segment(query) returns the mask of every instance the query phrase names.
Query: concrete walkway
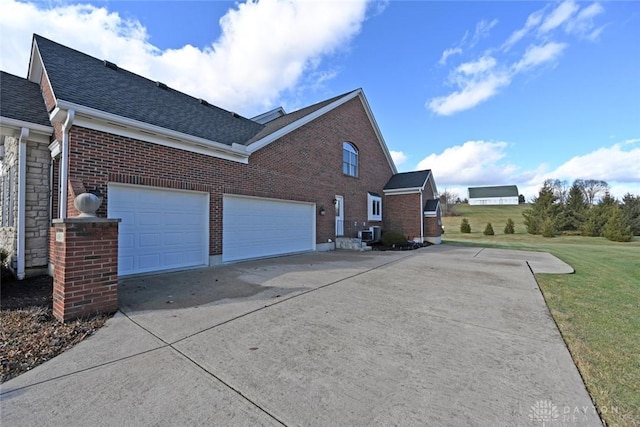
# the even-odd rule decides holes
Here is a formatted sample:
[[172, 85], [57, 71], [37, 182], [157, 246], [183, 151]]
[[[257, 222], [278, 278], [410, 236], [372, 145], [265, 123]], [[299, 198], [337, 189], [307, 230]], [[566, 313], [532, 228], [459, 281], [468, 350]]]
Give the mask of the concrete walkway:
[[572, 269], [549, 254], [442, 246], [405, 252], [319, 253], [237, 264], [220, 268], [126, 279], [121, 282], [121, 310], [98, 333], [58, 357], [2, 385], [1, 425], [298, 425], [303, 426], [444, 425], [602, 426], [577, 370], [548, 311], [531, 271], [567, 273]]

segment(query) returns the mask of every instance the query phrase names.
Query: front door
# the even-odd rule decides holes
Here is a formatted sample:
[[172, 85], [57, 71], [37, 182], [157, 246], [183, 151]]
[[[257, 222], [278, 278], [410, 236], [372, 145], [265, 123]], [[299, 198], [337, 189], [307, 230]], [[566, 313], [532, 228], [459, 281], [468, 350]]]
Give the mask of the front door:
[[335, 195], [335, 230], [336, 236], [344, 236], [344, 200], [343, 196]]

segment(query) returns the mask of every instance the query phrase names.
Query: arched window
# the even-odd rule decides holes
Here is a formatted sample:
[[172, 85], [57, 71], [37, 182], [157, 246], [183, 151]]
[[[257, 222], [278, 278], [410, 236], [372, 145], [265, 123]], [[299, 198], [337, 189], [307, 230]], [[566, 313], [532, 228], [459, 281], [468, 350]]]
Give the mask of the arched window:
[[344, 141], [343, 146], [343, 173], [350, 176], [357, 177], [358, 175], [358, 153], [356, 148], [350, 143]]

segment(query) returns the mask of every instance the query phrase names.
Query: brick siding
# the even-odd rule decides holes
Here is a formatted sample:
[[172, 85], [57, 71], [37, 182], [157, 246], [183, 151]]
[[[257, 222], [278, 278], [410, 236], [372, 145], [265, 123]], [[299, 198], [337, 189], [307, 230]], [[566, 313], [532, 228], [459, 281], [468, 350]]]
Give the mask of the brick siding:
[[55, 223], [50, 230], [49, 242], [54, 281], [53, 288], [53, 314], [58, 320], [63, 321], [97, 313], [109, 313], [117, 310], [118, 298], [117, 292], [118, 226], [117, 221], [91, 222], [70, 219]]
[[[81, 182], [88, 191], [100, 190], [105, 197], [97, 216], [105, 217], [108, 204], [107, 183], [116, 182], [210, 192], [210, 256], [222, 253], [222, 194], [239, 194], [316, 203], [318, 209], [323, 206], [327, 212], [325, 216], [316, 215], [316, 242], [322, 243], [335, 237], [335, 225], [333, 201], [335, 195], [344, 195], [345, 221], [367, 221], [367, 191], [382, 194], [382, 188], [393, 174], [359, 99], [355, 98], [326, 114], [254, 153], [246, 164], [226, 160], [75, 126], [70, 130], [69, 179]], [[351, 142], [359, 150], [359, 176], [354, 178], [342, 174], [342, 144], [346, 141]], [[68, 216], [77, 215], [70, 196]], [[383, 204], [383, 218], [388, 215]]]

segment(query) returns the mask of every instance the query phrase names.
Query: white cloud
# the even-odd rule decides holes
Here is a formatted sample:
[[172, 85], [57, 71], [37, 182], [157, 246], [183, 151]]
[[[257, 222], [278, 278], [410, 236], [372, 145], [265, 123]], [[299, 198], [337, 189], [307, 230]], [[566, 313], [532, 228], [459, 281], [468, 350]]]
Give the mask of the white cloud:
[[547, 33], [557, 28], [569, 20], [579, 8], [572, 0], [568, 0], [559, 4], [544, 20], [537, 30], [541, 33]]
[[465, 79], [458, 75], [454, 78], [458, 79], [458, 83], [461, 89], [446, 96], [438, 97], [431, 99], [427, 104], [428, 108], [437, 114], [446, 116], [472, 108], [495, 95], [499, 89], [510, 84], [511, 78], [508, 73], [500, 72], [496, 72], [485, 75], [480, 78]]
[[446, 62], [449, 57], [455, 54], [460, 54], [462, 53], [462, 49], [458, 47], [459, 48], [453, 48], [447, 49], [443, 52], [439, 62], [440, 65], [446, 65]]
[[[510, 85], [515, 77], [538, 66], [555, 62], [568, 47], [568, 43], [555, 41], [556, 29], [563, 28], [566, 33], [584, 39], [595, 40], [603, 30], [604, 26], [596, 28], [593, 21], [596, 16], [603, 12], [603, 8], [597, 2], [581, 9], [573, 0], [566, 0], [552, 9], [547, 6], [529, 15], [524, 26], [511, 34], [499, 49], [488, 49], [476, 60], [462, 63], [453, 69], [449, 76], [449, 82], [454, 83], [455, 89], [447, 95], [434, 97], [425, 103], [426, 107], [438, 115], [449, 115], [472, 108], [496, 95], [502, 89]], [[532, 37], [536, 40], [521, 54], [520, 59], [514, 62], [508, 58], [507, 52], [523, 39]], [[497, 20], [489, 22], [484, 20], [477, 24], [473, 39], [469, 44], [470, 48], [481, 38], [485, 37], [491, 28], [497, 24]], [[462, 53], [462, 49], [449, 49], [444, 51], [439, 63], [444, 66], [448, 58], [454, 53]], [[466, 43], [466, 34], [461, 44]], [[492, 52], [490, 56], [485, 52]]]
[[493, 142], [481, 141], [468, 141], [461, 145], [450, 147], [439, 154], [430, 154], [418, 163], [415, 170], [431, 169], [439, 187], [462, 185], [489, 185], [510, 184], [511, 177], [516, 172], [516, 168], [504, 161], [507, 155], [506, 150], [509, 145], [505, 142]]
[[470, 48], [475, 46], [481, 40], [488, 37], [491, 29], [498, 24], [498, 20], [496, 18], [490, 22], [483, 20], [477, 23], [473, 37], [469, 45]]
[[621, 200], [625, 193], [640, 195], [640, 138], [630, 139], [583, 154], [573, 157], [554, 169], [545, 164], [538, 165], [535, 169], [524, 171], [509, 162], [507, 150], [510, 144], [503, 142], [479, 141], [468, 141], [461, 145], [450, 147], [438, 154], [430, 154], [417, 164], [416, 170], [429, 169], [433, 171], [439, 190], [455, 190], [462, 195], [466, 193], [466, 188], [470, 186], [499, 185], [517, 185], [520, 193], [528, 200], [537, 195], [545, 179], [557, 179], [566, 180], [570, 183], [577, 179], [597, 179], [607, 181], [610, 186], [611, 194]]
[[579, 37], [591, 40], [596, 40], [604, 28], [603, 26], [595, 28], [594, 18], [605, 10], [603, 8], [599, 3], [594, 3], [580, 11], [574, 19], [566, 23], [566, 31], [571, 34], [575, 34]]
[[535, 12], [529, 15], [526, 22], [524, 27], [512, 33], [511, 35], [503, 45], [501, 49], [507, 50], [509, 49], [528, 34], [536, 27], [542, 22], [544, 11], [544, 9]]
[[567, 46], [565, 43], [550, 42], [546, 44], [538, 46], [530, 46], [525, 53], [520, 61], [513, 65], [514, 72], [518, 72], [535, 67], [543, 63], [553, 61], [558, 58]]
[[405, 163], [407, 159], [407, 155], [403, 152], [402, 151], [398, 151], [390, 150], [390, 154], [396, 166], [399, 166]]
[[[125, 19], [103, 7], [75, 4], [49, 6], [45, 3], [24, 3], [13, 0], [1, 0], [0, 5], [0, 23], [2, 27], [0, 41], [0, 66], [6, 71], [25, 76], [30, 52], [31, 36], [34, 32], [91, 55], [117, 63], [121, 67], [149, 78], [162, 81], [174, 88], [205, 99], [224, 108], [249, 113], [255, 113], [272, 106], [282, 92], [295, 87], [302, 78], [317, 70], [322, 59], [345, 47], [359, 32], [367, 10], [367, 0], [341, 1], [338, 8], [334, 2], [280, 0], [239, 3], [220, 19], [221, 36], [208, 47], [201, 49], [188, 45], [181, 48], [162, 51], [151, 44], [146, 30], [138, 21]], [[331, 72], [318, 74], [323, 78], [331, 77]]]
[[563, 179], [568, 179], [573, 180], [578, 178], [597, 179], [614, 182], [640, 183], [640, 140], [630, 140], [607, 147], [602, 147], [592, 152], [574, 157], [569, 160], [547, 175]]

